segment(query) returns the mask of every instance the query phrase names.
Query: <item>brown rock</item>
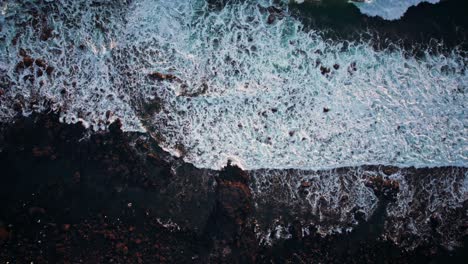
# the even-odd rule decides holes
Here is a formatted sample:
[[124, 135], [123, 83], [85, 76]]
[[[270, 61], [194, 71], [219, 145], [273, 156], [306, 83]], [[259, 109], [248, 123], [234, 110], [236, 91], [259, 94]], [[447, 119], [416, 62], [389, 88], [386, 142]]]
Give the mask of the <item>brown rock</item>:
[[152, 153], [148, 153], [147, 155], [147, 159], [152, 161], [156, 161], [159, 162], [160, 160], [158, 156], [156, 154]]
[[28, 56], [26, 51], [25, 50], [21, 48], [19, 51], [19, 55], [22, 57], [24, 57]]
[[148, 75], [151, 79], [159, 81], [165, 81], [163, 80], [174, 81], [179, 81], [179, 79], [175, 76], [171, 74], [165, 74], [157, 72], [154, 72]]
[[64, 245], [61, 243], [57, 243], [55, 247], [57, 253], [62, 255], [66, 253], [66, 249]]
[[384, 167], [382, 171], [387, 175], [391, 175], [396, 173], [398, 172], [398, 168], [394, 167]]
[[116, 251], [119, 253], [128, 254], [128, 247], [123, 243], [117, 243], [116, 247]]
[[27, 67], [31, 67], [33, 65], [34, 61], [34, 59], [29, 56], [25, 56], [23, 59], [24, 66]]
[[45, 146], [47, 147], [35, 147], [32, 149], [32, 153], [34, 157], [48, 157], [52, 155], [53, 151], [51, 147], [49, 146]]
[[320, 66], [320, 70], [322, 75], [325, 75], [330, 73], [331, 72], [330, 68], [322, 66]]
[[37, 59], [36, 58], [35, 63], [38, 67], [45, 68], [47, 66], [45, 62], [43, 62], [45, 61], [41, 59]]
[[276, 18], [274, 14], [270, 14], [267, 19], [267, 23], [269, 24], [273, 24], [275, 22]]
[[42, 41], [46, 41], [50, 38], [51, 38], [53, 30], [53, 29], [49, 27], [45, 27], [44, 29], [43, 27], [42, 33], [40, 37], [40, 38]]
[[370, 176], [366, 182], [366, 186], [372, 189], [377, 196], [382, 196], [388, 198], [394, 198], [398, 192], [399, 190], [399, 183], [396, 181], [388, 179], [378, 176]]
[[53, 73], [54, 69], [54, 67], [48, 66], [46, 69], [47, 76], [48, 74], [49, 76]]
[[218, 181], [219, 186], [218, 193], [218, 201], [224, 215], [225, 216], [238, 225], [243, 225], [245, 218], [251, 210], [250, 200], [251, 198], [251, 192], [249, 188], [245, 183], [237, 181], [223, 180]]
[[10, 238], [10, 234], [6, 228], [2, 227], [0, 227], [0, 243], [6, 241]]

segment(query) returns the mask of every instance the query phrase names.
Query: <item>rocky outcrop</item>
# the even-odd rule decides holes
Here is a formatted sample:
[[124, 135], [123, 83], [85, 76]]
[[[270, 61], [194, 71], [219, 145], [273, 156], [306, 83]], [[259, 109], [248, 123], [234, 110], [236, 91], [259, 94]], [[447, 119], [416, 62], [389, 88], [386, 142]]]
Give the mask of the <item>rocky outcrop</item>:
[[[35, 262], [142, 263], [249, 263], [325, 262], [371, 263], [383, 258], [402, 263], [450, 258], [454, 260], [466, 258], [466, 243], [457, 251], [450, 253], [440, 245], [448, 239], [445, 234], [456, 237], [463, 233], [463, 212], [466, 208], [466, 203], [456, 210], [434, 211], [420, 227], [428, 236], [421, 236], [424, 242], [408, 253], [395, 243], [407, 243], [415, 238], [406, 228], [402, 234], [393, 228], [404, 224], [407, 219], [421, 220], [425, 215], [424, 207], [435, 207], [427, 192], [436, 186], [459, 188], [456, 184], [463, 175], [459, 168], [421, 169], [410, 169], [403, 171], [404, 181], [397, 177], [403, 170], [392, 167], [343, 168], [332, 172], [282, 171], [244, 171], [229, 164], [221, 171], [198, 169], [166, 153], [148, 135], [122, 132], [118, 121], [112, 124], [107, 132], [90, 134], [80, 125], [67, 125], [59, 123], [54, 115], [35, 115], [1, 127], [0, 184], [0, 259], [12, 262]], [[415, 202], [407, 209], [410, 215], [399, 217], [399, 198], [414, 191]], [[326, 232], [340, 226], [353, 229], [342, 233]], [[359, 201], [363, 198], [370, 203], [366, 206]], [[452, 177], [449, 185], [442, 179]], [[440, 189], [439, 197], [445, 193]]]

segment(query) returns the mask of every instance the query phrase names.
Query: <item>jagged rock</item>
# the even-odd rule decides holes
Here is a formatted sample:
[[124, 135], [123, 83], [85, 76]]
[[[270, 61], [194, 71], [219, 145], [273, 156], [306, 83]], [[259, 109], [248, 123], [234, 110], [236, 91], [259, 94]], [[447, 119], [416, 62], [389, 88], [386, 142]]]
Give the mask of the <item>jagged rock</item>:
[[325, 75], [330, 73], [331, 72], [330, 68], [322, 66], [320, 66], [320, 70], [322, 75]]
[[0, 227], [0, 244], [8, 240], [10, 236], [10, 234], [8, 230], [4, 227]]
[[174, 75], [170, 74], [165, 74], [157, 72], [152, 72], [154, 73], [148, 74], [149, 78], [154, 80], [161, 81], [167, 80], [168, 81], [180, 81], [180, 79]]
[[387, 179], [380, 176], [371, 176], [366, 183], [366, 187], [367, 186], [373, 189], [374, 193], [378, 196], [382, 196], [386, 198], [393, 199], [395, 198], [399, 190], [399, 185], [398, 181]]
[[53, 150], [51, 146], [47, 146], [45, 147], [35, 147], [32, 149], [32, 153], [34, 157], [49, 157], [53, 154]]

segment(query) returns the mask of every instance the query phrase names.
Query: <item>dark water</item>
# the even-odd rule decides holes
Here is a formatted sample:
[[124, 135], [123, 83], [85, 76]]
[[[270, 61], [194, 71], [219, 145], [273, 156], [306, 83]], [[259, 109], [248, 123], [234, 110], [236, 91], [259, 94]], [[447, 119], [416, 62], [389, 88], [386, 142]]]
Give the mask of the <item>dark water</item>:
[[[308, 29], [326, 31], [325, 36], [335, 39], [352, 40], [361, 38], [374, 42], [377, 48], [385, 48], [391, 43], [399, 43], [409, 50], [413, 49], [419, 45], [423, 47], [430, 47], [447, 51], [458, 46], [466, 51], [468, 47], [466, 42], [468, 38], [468, 21], [466, 14], [468, 7], [468, 1], [460, 0], [450, 0], [442, 1], [437, 4], [421, 3], [417, 6], [410, 7], [401, 19], [393, 21], [388, 21], [378, 17], [369, 17], [360, 13], [359, 9], [345, 0], [323, 1], [317, 4], [309, 3], [291, 5], [292, 14], [301, 19]], [[443, 47], [438, 47], [441, 42]]]

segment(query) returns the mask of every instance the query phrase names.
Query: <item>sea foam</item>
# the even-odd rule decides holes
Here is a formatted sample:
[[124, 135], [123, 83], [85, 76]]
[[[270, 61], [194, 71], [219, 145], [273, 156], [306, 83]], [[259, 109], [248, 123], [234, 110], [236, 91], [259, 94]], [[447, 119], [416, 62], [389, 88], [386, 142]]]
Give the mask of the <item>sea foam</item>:
[[465, 70], [466, 59], [456, 51], [447, 55], [425, 53], [421, 58], [409, 56], [402, 50], [375, 51], [368, 43], [352, 42], [335, 42], [324, 39], [316, 32], [304, 32], [300, 22], [285, 14], [271, 24], [267, 22], [269, 14], [263, 7], [250, 2], [229, 5], [219, 11], [208, 11], [206, 6], [196, 6], [183, 2], [154, 4], [151, 0], [134, 7], [127, 29], [135, 46], [140, 48], [139, 54], [152, 52], [153, 56], [146, 56], [143, 61], [151, 66], [149, 70], [173, 74], [179, 78], [178, 82], [161, 81], [153, 90], [163, 102], [163, 110], [144, 121], [150, 131], [158, 131], [162, 145], [199, 167], [219, 169], [229, 160], [236, 161], [246, 169], [271, 168], [292, 168], [317, 169], [368, 164], [391, 164], [401, 166], [465, 165], [467, 161], [465, 95], [468, 80]]
[[[167, 1], [142, 0], [138, 1], [102, 1], [99, 5], [85, 1], [66, 1], [37, 4], [36, 0], [19, 4], [10, 0], [3, 4], [1, 50], [3, 60], [0, 71], [4, 91], [0, 114], [3, 120], [12, 119], [19, 100], [24, 114], [51, 108], [61, 112], [62, 121], [71, 123], [81, 121], [96, 129], [104, 129], [113, 120], [120, 118], [126, 131], [148, 131], [160, 141], [161, 146], [198, 167], [221, 169], [230, 159], [245, 169], [276, 168], [320, 169], [368, 164], [388, 164], [400, 166], [419, 166], [466, 165], [468, 152], [467, 143], [466, 89], [468, 82], [465, 57], [458, 50], [445, 55], [427, 51], [417, 58], [399, 49], [376, 51], [366, 42], [340, 42], [324, 39], [319, 32], [305, 31], [301, 22], [290, 16], [287, 9], [268, 11], [271, 1], [243, 1], [226, 4], [223, 8], [214, 9], [203, 0]], [[45, 74], [43, 63], [54, 68], [50, 74]], [[34, 60], [33, 66], [25, 66], [25, 56]], [[150, 78], [152, 74], [164, 74], [172, 78]], [[45, 40], [43, 35], [49, 28], [52, 33]]]

